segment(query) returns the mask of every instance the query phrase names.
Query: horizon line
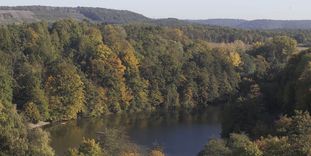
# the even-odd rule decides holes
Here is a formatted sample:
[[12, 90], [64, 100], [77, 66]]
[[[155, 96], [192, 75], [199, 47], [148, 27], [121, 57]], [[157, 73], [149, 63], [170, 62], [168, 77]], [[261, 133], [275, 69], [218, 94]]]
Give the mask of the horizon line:
[[148, 18], [157, 20], [166, 19], [175, 19], [187, 21], [192, 20], [233, 20], [255, 21], [262, 20], [281, 21], [311, 21], [311, 17], [310, 19], [286, 19], [268, 18], [250, 18], [232, 17], [224, 17], [198, 18], [187, 18], [169, 17], [150, 17], [142, 13], [135, 11], [134, 11], [127, 9], [109, 8], [104, 7], [88, 6], [66, 6], [48, 5], [0, 5], [0, 7], [32, 7], [30, 6], [37, 7], [43, 7], [62, 8], [96, 8], [112, 10], [121, 11], [126, 11], [142, 15], [143, 16]]

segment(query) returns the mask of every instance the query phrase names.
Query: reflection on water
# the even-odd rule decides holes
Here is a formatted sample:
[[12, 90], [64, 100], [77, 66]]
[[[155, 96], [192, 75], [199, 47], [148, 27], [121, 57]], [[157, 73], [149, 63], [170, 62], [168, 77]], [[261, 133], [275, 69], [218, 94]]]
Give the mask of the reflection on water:
[[154, 145], [161, 145], [168, 156], [187, 156], [196, 155], [199, 151], [210, 138], [216, 138], [220, 136], [221, 129], [219, 119], [219, 112], [217, 108], [211, 108], [202, 113], [185, 113], [181, 112], [175, 113], [156, 113], [146, 114], [142, 113], [132, 114], [122, 114], [106, 116], [101, 118], [84, 118], [62, 124], [52, 125], [46, 128], [50, 132], [52, 140], [52, 146], [58, 155], [62, 155], [68, 148], [77, 147], [81, 142], [83, 138], [96, 138], [98, 132], [99, 132], [106, 128], [112, 128], [121, 129], [128, 134], [131, 140], [132, 141], [145, 148], [151, 147]]

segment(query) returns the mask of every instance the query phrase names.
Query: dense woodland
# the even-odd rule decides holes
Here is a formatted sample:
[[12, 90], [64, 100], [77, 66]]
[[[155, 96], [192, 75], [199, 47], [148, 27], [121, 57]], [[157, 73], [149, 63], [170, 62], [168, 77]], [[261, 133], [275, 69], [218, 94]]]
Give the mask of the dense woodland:
[[310, 20], [280, 20], [260, 19], [253, 20], [233, 19], [209, 19], [205, 20], [188, 20], [191, 22], [197, 23], [210, 25], [227, 27], [243, 29], [258, 30], [264, 30], [283, 29], [290, 29], [292, 30], [303, 29], [307, 30], [311, 28], [310, 26], [311, 22]]
[[[296, 44], [305, 42], [294, 37], [302, 31], [292, 32], [263, 32], [191, 25], [185, 26], [172, 25], [166, 26], [159, 26], [147, 24], [127, 24], [121, 25], [95, 24], [70, 20], [62, 20], [52, 23], [44, 22], [4, 26], [0, 27], [0, 138], [0, 155], [22, 155], [47, 156], [54, 155], [53, 149], [49, 146], [49, 138], [47, 133], [40, 129], [27, 129], [25, 122], [51, 121], [52, 122], [75, 119], [79, 117], [104, 117], [108, 114], [119, 113], [151, 112], [160, 110], [171, 112], [182, 110], [187, 111], [202, 111], [210, 105], [216, 105], [224, 108], [223, 119], [223, 139], [211, 140], [199, 154], [200, 156], [217, 155], [243, 155], [247, 156], [272, 155], [309, 155], [311, 151], [311, 118], [308, 112], [311, 111], [310, 100], [311, 70], [311, 50], [299, 51]], [[105, 134], [97, 140], [85, 140], [79, 148], [69, 150], [67, 155], [74, 156], [129, 155], [164, 155], [160, 147], [156, 147], [146, 153], [142, 152], [120, 132], [107, 130]]]

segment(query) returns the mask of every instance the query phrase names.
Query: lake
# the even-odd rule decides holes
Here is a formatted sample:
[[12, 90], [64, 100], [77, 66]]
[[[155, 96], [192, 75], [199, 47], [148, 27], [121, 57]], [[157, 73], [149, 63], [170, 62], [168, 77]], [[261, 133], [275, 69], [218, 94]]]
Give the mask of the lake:
[[99, 118], [83, 118], [61, 124], [56, 124], [46, 127], [46, 130], [50, 132], [51, 136], [51, 144], [57, 155], [62, 155], [66, 152], [68, 148], [78, 147], [83, 138], [96, 138], [99, 132], [106, 128], [112, 128], [121, 129], [129, 136], [130, 140], [143, 148], [147, 149], [156, 145], [160, 145], [168, 156], [195, 156], [211, 138], [220, 138], [221, 126], [219, 118], [219, 108], [210, 108], [205, 111], [200, 113], [186, 113], [180, 112], [176, 113], [156, 113], [146, 114], [142, 113], [130, 114], [125, 114], [111, 115]]

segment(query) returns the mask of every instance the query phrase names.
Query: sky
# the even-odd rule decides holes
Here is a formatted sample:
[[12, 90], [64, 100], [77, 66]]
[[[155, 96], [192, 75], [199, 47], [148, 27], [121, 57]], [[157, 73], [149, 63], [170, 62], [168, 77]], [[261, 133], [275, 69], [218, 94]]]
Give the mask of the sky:
[[311, 20], [311, 0], [0, 0], [0, 5], [7, 6], [32, 5], [59, 6], [67, 6], [74, 7], [79, 6], [98, 7], [114, 9], [128, 10], [136, 12], [152, 18], [168, 18], [191, 19], [200, 19], [223, 18], [248, 19], [248, 20], [257, 19], [270, 19], [293, 20], [300, 20], [307, 19]]

